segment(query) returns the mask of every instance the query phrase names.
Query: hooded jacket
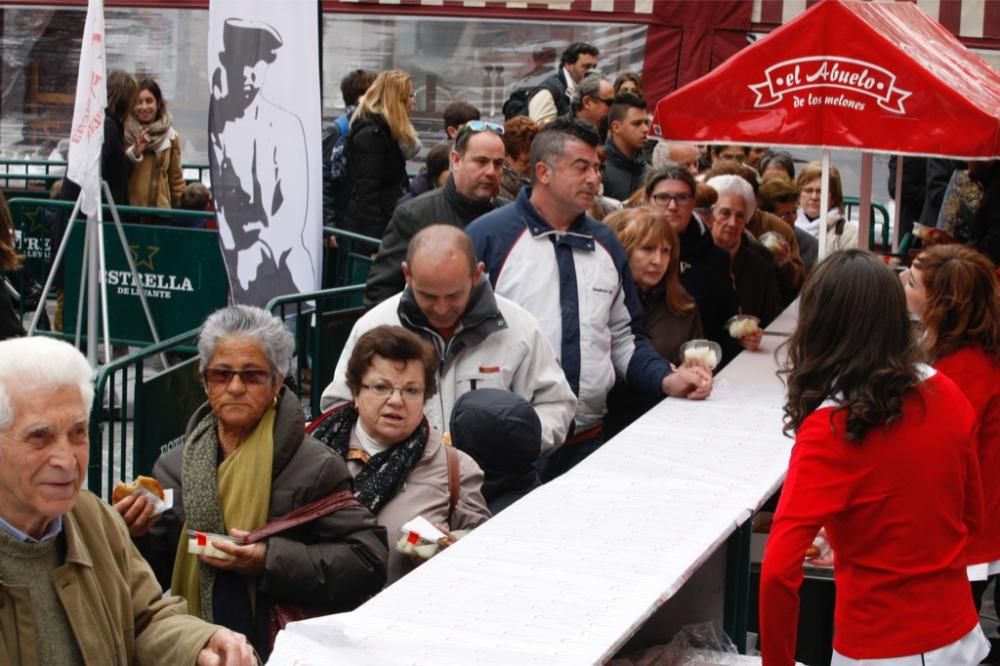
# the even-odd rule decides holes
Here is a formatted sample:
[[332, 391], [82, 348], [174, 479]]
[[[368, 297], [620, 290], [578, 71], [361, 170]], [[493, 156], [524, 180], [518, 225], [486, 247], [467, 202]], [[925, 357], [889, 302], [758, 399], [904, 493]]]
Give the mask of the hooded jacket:
[[402, 291], [405, 285], [401, 264], [404, 260], [410, 240], [423, 228], [436, 224], [445, 224], [464, 229], [468, 224], [481, 215], [507, 203], [508, 201], [498, 198], [488, 201], [479, 201], [463, 196], [457, 189], [450, 175], [444, 186], [425, 193], [397, 207], [387, 227], [377, 256], [366, 283], [364, 299], [365, 305], [371, 307]]
[[576, 408], [576, 400], [557, 362], [550, 344], [533, 316], [515, 303], [494, 294], [487, 280], [483, 279], [474, 289], [460, 323], [450, 339], [444, 340], [429, 323], [417, 305], [409, 288], [376, 306], [356, 322], [344, 346], [331, 383], [322, 393], [321, 408], [325, 411], [340, 402], [353, 399], [346, 380], [347, 365], [358, 339], [367, 331], [384, 324], [404, 326], [435, 346], [440, 360], [437, 376], [438, 393], [425, 404], [425, 413], [431, 425], [443, 432], [447, 429], [456, 400], [465, 393], [482, 388], [493, 388], [513, 392], [531, 404], [542, 423], [542, 452], [547, 453], [559, 447], [566, 437]]
[[[267, 607], [274, 602], [284, 602], [336, 612], [351, 610], [382, 589], [386, 580], [387, 547], [385, 531], [365, 507], [355, 507], [338, 511], [268, 538], [264, 571], [257, 579], [256, 636], [248, 637], [263, 656], [268, 648]], [[268, 521], [283, 516], [296, 508], [340, 490], [351, 488], [351, 477], [342, 459], [324, 444], [305, 434], [303, 413], [297, 399], [291, 392], [283, 391], [278, 403], [274, 429], [274, 455]], [[183, 444], [163, 454], [154, 465], [153, 474], [165, 488], [174, 488], [174, 503], [148, 535], [136, 541], [165, 588], [169, 586], [178, 541], [185, 518], [182, 479]], [[206, 403], [197, 410], [188, 423], [187, 436], [211, 410]]]

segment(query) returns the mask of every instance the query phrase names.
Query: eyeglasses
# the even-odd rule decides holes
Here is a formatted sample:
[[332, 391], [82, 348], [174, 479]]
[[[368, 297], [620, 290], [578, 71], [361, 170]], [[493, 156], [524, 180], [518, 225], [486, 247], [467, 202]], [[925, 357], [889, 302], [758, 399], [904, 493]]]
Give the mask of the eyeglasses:
[[398, 391], [404, 400], [413, 401], [424, 398], [425, 388], [409, 386], [401, 387], [396, 387], [386, 383], [377, 383], [375, 384], [362, 384], [361, 387], [370, 391], [375, 397], [382, 398], [389, 398], [393, 392]]
[[820, 188], [803, 188], [800, 192], [808, 197], [813, 196], [820, 196], [822, 191]]
[[610, 107], [615, 102], [614, 98], [609, 98], [593, 97], [593, 99], [594, 99], [601, 102]]
[[667, 193], [657, 193], [650, 196], [651, 200], [658, 205], [667, 207], [672, 201], [677, 203], [677, 205], [682, 206], [688, 204], [693, 200], [693, 195], [686, 193], [671, 194]]
[[241, 383], [248, 386], [264, 385], [270, 381], [273, 375], [271, 370], [255, 368], [240, 370], [235, 370], [223, 368], [206, 368], [203, 372], [203, 377], [206, 383], [215, 385], [228, 386], [231, 382], [234, 376], [239, 376]]

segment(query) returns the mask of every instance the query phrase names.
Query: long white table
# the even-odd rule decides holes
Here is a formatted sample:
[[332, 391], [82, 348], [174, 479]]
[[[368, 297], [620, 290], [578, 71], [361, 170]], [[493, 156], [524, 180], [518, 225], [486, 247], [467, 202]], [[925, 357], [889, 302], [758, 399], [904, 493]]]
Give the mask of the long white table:
[[[277, 666], [336, 664], [418, 665], [427, 664], [593, 664], [607, 661], [779, 487], [783, 479], [792, 442], [781, 434], [783, 386], [775, 374], [775, 349], [787, 338], [765, 335], [760, 351], [741, 354], [717, 376], [712, 397], [704, 402], [666, 399], [570, 472], [527, 496], [355, 611], [294, 624], [280, 634], [269, 664]], [[791, 332], [797, 318], [794, 304], [768, 328], [772, 331]]]

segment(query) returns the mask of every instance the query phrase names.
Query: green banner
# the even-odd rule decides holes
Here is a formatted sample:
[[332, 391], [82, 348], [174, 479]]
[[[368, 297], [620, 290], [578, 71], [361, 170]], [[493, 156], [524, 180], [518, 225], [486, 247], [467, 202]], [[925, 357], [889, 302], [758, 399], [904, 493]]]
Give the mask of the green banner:
[[[123, 224], [124, 232], [161, 341], [198, 327], [210, 313], [227, 304], [227, 278], [220, 250], [217, 231], [184, 228]], [[104, 236], [108, 306], [112, 342], [120, 344], [144, 345], [154, 342], [138, 296], [139, 287], [132, 276], [113, 223], [104, 223]], [[76, 329], [76, 314], [80, 288], [79, 280], [83, 250], [85, 225], [75, 222], [64, 258], [65, 278], [64, 332], [73, 333]]]
[[135, 425], [134, 438], [133, 473], [150, 475], [153, 465], [159, 456], [182, 443], [187, 422], [199, 406], [206, 401], [205, 392], [198, 371], [198, 358], [194, 357], [142, 383], [141, 394], [136, 394], [134, 420]]
[[40, 205], [18, 205], [17, 210], [21, 217], [15, 216], [15, 251], [24, 257], [24, 266], [28, 274], [38, 282], [44, 283], [49, 271], [56, 249], [52, 247], [49, 225], [45, 217], [45, 208]]

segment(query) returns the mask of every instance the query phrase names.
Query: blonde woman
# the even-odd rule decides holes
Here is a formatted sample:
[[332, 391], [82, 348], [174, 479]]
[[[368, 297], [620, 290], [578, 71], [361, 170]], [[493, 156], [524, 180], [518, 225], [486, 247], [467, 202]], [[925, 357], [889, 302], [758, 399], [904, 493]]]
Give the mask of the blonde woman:
[[400, 70], [388, 70], [380, 73], [360, 100], [352, 119], [347, 148], [349, 189], [342, 225], [345, 229], [368, 236], [381, 239], [399, 198], [409, 189], [405, 161], [416, 156], [421, 146], [410, 119], [415, 100], [410, 74]]
[[180, 138], [172, 126], [172, 121], [159, 85], [153, 78], [143, 78], [138, 83], [138, 93], [125, 124], [126, 155], [133, 164], [128, 183], [129, 205], [159, 208], [171, 208], [178, 204], [185, 185], [181, 167]]

